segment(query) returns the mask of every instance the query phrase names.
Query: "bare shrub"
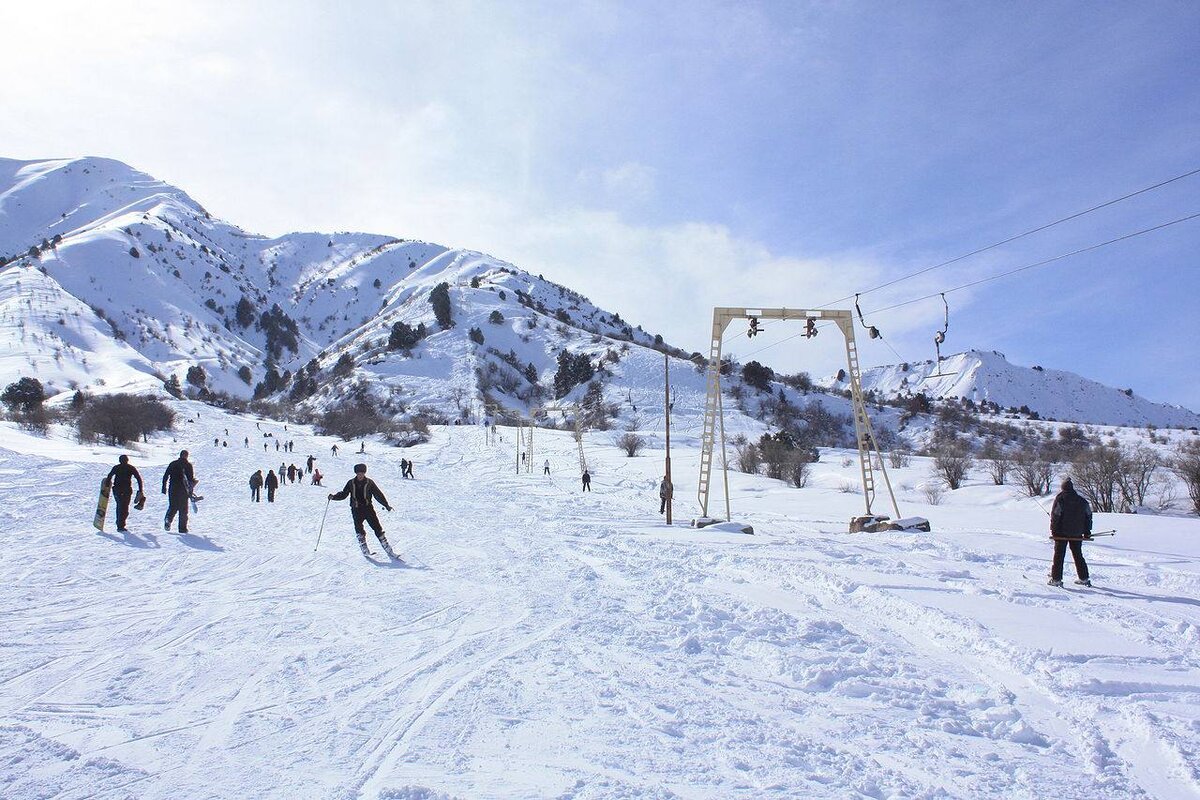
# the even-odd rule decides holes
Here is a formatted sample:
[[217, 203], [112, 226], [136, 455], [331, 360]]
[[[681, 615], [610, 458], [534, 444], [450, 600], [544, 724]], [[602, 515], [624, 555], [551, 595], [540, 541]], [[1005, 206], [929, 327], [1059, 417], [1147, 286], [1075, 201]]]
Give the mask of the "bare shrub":
[[1089, 503], [1095, 512], [1110, 513], [1118, 511], [1120, 500], [1120, 485], [1123, 462], [1121, 451], [1117, 446], [1102, 444], [1079, 451], [1072, 463], [1072, 478], [1077, 490]]
[[113, 394], [89, 399], [78, 420], [78, 434], [81, 441], [90, 442], [102, 440], [112, 445], [117, 445], [135, 441], [152, 432], [171, 429], [175, 415], [169, 407], [154, 397], [125, 394]]
[[922, 492], [927, 502], [931, 505], [940, 505], [945, 493], [945, 483], [940, 479], [933, 479], [923, 484], [922, 488]]
[[838, 485], [837, 489], [840, 493], [847, 494], [855, 493], [859, 488], [854, 483], [844, 480]]
[[1123, 505], [1127, 510], [1137, 506], [1144, 505], [1154, 479], [1155, 474], [1162, 462], [1157, 452], [1151, 448], [1141, 444], [1138, 444], [1132, 448], [1123, 452], [1122, 467], [1119, 476], [1119, 485]]
[[896, 469], [909, 467], [911, 463], [911, 453], [907, 450], [903, 448], [895, 448], [888, 452], [889, 465]]
[[749, 474], [757, 474], [762, 464], [762, 456], [758, 447], [755, 443], [747, 441], [743, 435], [733, 440], [735, 451], [735, 464], [740, 471]]
[[371, 406], [364, 402], [351, 402], [325, 412], [316, 423], [316, 430], [318, 434], [338, 436], [344, 441], [377, 434], [391, 435], [395, 427], [391, 419], [380, 414]]
[[1009, 474], [1013, 471], [1014, 463], [1012, 454], [1002, 447], [998, 446], [990, 440], [978, 454], [983, 463], [984, 469], [995, 485], [1004, 485], [1007, 481]]
[[798, 488], [803, 488], [807, 486], [811, 471], [810, 462], [802, 458], [797, 458], [793, 460], [789, 477], [792, 485]]
[[627, 431], [615, 439], [615, 445], [626, 453], [627, 457], [636, 457], [646, 444], [645, 438], [631, 431]]
[[1193, 511], [1200, 514], [1200, 442], [1192, 442], [1187, 444], [1181, 444], [1176, 450], [1170, 462], [1170, 468], [1180, 479], [1184, 483], [1193, 507]]
[[1030, 497], [1036, 497], [1044, 495], [1049, 492], [1051, 481], [1053, 477], [1053, 464], [1041, 451], [1030, 448], [1023, 448], [1015, 453], [1013, 457], [1013, 472], [1016, 476], [1020, 486], [1026, 495]]
[[932, 453], [934, 457], [934, 470], [951, 490], [959, 489], [973, 464], [968, 446], [963, 442], [957, 439], [945, 439], [935, 443]]

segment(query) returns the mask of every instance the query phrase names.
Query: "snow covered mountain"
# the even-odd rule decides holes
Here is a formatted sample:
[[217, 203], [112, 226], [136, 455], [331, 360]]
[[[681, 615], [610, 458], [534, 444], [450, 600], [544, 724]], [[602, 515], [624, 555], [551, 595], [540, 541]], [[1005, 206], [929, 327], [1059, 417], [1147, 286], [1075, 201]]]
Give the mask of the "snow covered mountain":
[[[0, 160], [0, 382], [34, 374], [55, 393], [158, 387], [172, 375], [193, 392], [222, 392], [243, 398], [259, 396], [321, 409], [352, 394], [366, 394], [392, 411], [428, 405], [455, 414], [484, 398], [504, 407], [527, 408], [549, 398], [560, 352], [583, 353], [613, 374], [624, 357], [662, 359], [650, 346], [687, 356], [567, 288], [483, 254], [364, 233], [292, 233], [274, 239], [255, 235], [215, 218], [182, 191], [112, 159], [84, 158], [35, 162]], [[448, 320], [438, 321], [432, 300], [435, 289], [444, 284]]]
[[[1138, 396], [1129, 389], [1119, 390], [1062, 370], [1047, 369], [1040, 366], [1023, 367], [1012, 364], [1000, 352], [971, 350], [946, 357], [939, 365], [931, 361], [876, 367], [863, 372], [863, 388], [885, 398], [901, 398], [922, 393], [931, 399], [969, 399], [977, 404], [994, 404], [1003, 410], [1025, 407], [1046, 419], [1107, 425], [1172, 427], [1185, 428], [1200, 426], [1200, 415], [1180, 406], [1155, 403]], [[843, 376], [823, 379], [819, 384], [831, 388], [847, 388]]]

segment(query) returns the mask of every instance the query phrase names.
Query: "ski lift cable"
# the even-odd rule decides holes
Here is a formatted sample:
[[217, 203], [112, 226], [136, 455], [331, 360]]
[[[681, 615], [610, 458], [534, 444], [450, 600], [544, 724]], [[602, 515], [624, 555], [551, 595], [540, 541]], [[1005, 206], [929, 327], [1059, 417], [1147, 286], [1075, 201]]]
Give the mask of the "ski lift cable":
[[[1200, 217], [1200, 211], [1159, 225], [1137, 231], [1080, 249], [1019, 267], [997, 274], [941, 291], [872, 310], [866, 313], [877, 314], [920, 302], [1015, 274], [1024, 271], [1043, 266], [1129, 239], [1150, 233]], [[804, 335], [803, 332], [791, 335], [746, 354], [741, 358], [749, 358], [766, 350]], [[819, 328], [827, 327], [834, 323], [822, 323]]]
[[1200, 174], [1200, 167], [1152, 185], [1104, 202], [1083, 210], [979, 248], [967, 253], [886, 282], [868, 289], [822, 304], [816, 308], [826, 308], [834, 304], [850, 299], [855, 296], [868, 294], [963, 260], [1094, 212], [1189, 177]]

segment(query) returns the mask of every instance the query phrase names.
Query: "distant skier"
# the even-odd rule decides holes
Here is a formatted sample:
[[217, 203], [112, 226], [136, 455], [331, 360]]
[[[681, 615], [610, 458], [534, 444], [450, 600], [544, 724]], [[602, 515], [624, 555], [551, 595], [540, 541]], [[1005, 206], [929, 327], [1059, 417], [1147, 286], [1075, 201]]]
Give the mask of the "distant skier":
[[362, 454], [366, 453], [365, 446], [365, 440], [360, 443], [360, 449], [357, 454]]
[[314, 468], [315, 458], [310, 454], [307, 459], [307, 472], [312, 473]]
[[321, 482], [323, 477], [319, 469], [314, 469], [311, 481], [312, 485], [322, 486]]
[[544, 460], [543, 475], [550, 475], [550, 463], [548, 459]]
[[253, 502], [261, 502], [261, 489], [264, 484], [264, 478], [261, 470], [257, 470], [249, 479], [249, 483], [251, 490], [251, 497]]
[[249, 441], [248, 437], [249, 436], [245, 437], [244, 444], [244, 445], [247, 449], [249, 445]]
[[273, 470], [270, 470], [265, 480], [265, 485], [267, 489], [267, 498], [269, 503], [273, 503], [275, 500], [275, 495], [276, 491], [279, 486], [279, 480], [276, 474]]
[[591, 492], [591, 476], [589, 471], [586, 468], [581, 477], [582, 483], [582, 491]]
[[407, 460], [402, 460], [402, 478], [416, 479], [413, 473], [414, 462], [411, 458]]
[[372, 503], [372, 498], [377, 499], [383, 507], [390, 512], [392, 508], [374, 481], [366, 476], [367, 466], [361, 463], [354, 466], [354, 477], [348, 481], [342, 491], [328, 496], [330, 501], [341, 500], [349, 496], [353, 522], [360, 547], [364, 556], [372, 555], [366, 543], [365, 522], [369, 524], [386, 553], [393, 559], [399, 558], [392, 550], [379, 521]]
[[164, 530], [169, 531], [174, 518], [178, 513], [178, 533], [188, 533], [188, 502], [197, 483], [192, 465], [188, 460], [188, 450], [182, 450], [179, 457], [167, 466], [162, 479], [162, 493], [168, 495], [168, 507], [164, 521]]
[[287, 479], [289, 483], [294, 483], [296, 478], [294, 465], [289, 465], [286, 472], [287, 474]]
[[117, 500], [116, 519], [118, 532], [127, 532], [126, 525], [131, 501], [133, 496], [132, 481], [136, 479], [138, 486], [137, 495], [140, 502], [144, 503], [144, 488], [143, 481], [137, 469], [129, 464], [129, 457], [125, 455], [120, 455], [118, 464], [112, 467], [107, 477], [111, 484], [111, 491]]
[[279, 451], [281, 446], [279, 441], [277, 439], [275, 443], [275, 448], [277, 452]]
[[335, 444], [331, 446], [331, 452], [333, 456], [337, 456], [339, 447]]
[[659, 486], [660, 506], [660, 514], [665, 513], [667, 503], [673, 497], [673, 485], [664, 474]]
[[1092, 511], [1087, 501], [1074, 490], [1073, 481], [1068, 477], [1062, 481], [1061, 490], [1054, 500], [1050, 518], [1050, 534], [1054, 541], [1054, 552], [1049, 586], [1061, 586], [1066, 548], [1070, 546], [1077, 574], [1076, 584], [1091, 586], [1088, 567], [1082, 553], [1082, 541], [1092, 539]]

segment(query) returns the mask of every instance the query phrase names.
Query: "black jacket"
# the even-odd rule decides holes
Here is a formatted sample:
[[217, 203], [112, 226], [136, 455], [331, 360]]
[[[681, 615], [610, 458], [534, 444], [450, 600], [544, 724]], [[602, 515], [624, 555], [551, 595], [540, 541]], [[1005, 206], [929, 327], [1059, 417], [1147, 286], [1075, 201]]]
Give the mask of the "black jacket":
[[1051, 537], [1081, 537], [1092, 534], [1092, 513], [1088, 502], [1073, 489], [1065, 489], [1056, 496], [1051, 512], [1050, 525]]
[[274, 471], [270, 471], [266, 477], [265, 482], [265, 486], [269, 489], [277, 489], [279, 485], [279, 481]]
[[260, 471], [253, 474], [250, 478], [249, 485], [254, 488], [262, 488], [264, 481], [264, 479]]
[[384, 508], [390, 508], [389, 503], [373, 480], [368, 478], [360, 482], [352, 477], [341, 491], [332, 496], [332, 500], [341, 500], [349, 496], [352, 509], [372, 509], [371, 497], [376, 498]]
[[132, 480], [136, 478], [139, 493], [143, 491], [143, 482], [139, 472], [135, 467], [126, 463], [119, 463], [113, 467], [107, 477], [111, 482], [114, 494], [125, 495], [132, 494]]
[[170, 463], [164, 473], [162, 481], [162, 488], [165, 493], [170, 482], [170, 494], [180, 496], [189, 496], [195, 483], [193, 468], [191, 463], [180, 458]]

